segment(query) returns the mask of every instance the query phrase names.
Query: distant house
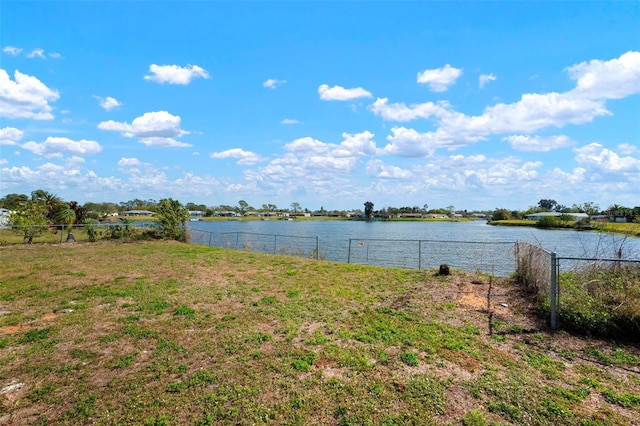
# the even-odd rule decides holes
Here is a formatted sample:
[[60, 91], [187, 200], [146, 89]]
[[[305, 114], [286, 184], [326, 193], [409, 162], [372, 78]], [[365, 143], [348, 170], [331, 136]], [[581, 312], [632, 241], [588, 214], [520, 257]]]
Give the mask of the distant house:
[[137, 216], [151, 216], [155, 215], [155, 213], [147, 210], [129, 210], [131, 211], [126, 211], [122, 213], [122, 216], [128, 217]]
[[3, 208], [0, 208], [0, 226], [6, 226], [8, 225], [9, 217], [11, 213], [12, 212], [7, 209]]
[[425, 218], [434, 219], [448, 219], [449, 217], [445, 214], [439, 214], [429, 213], [424, 215]]
[[420, 213], [402, 213], [398, 216], [404, 218], [422, 218], [424, 214]]
[[237, 217], [241, 216], [240, 214], [233, 211], [220, 211], [216, 213], [215, 216], [228, 217]]
[[538, 213], [529, 214], [524, 217], [528, 220], [537, 221], [544, 217], [559, 217], [564, 215], [569, 216], [573, 219], [571, 220], [579, 221], [584, 219], [588, 219], [590, 217], [585, 213], [569, 213], [547, 212], [536, 212]]

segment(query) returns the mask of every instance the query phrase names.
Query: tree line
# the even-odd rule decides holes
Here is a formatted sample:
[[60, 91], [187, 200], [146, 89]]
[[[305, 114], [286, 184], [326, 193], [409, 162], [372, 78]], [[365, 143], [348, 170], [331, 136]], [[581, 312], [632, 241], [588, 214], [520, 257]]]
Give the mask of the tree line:
[[523, 219], [528, 215], [541, 212], [553, 212], [562, 214], [579, 213], [584, 213], [591, 218], [595, 216], [602, 216], [613, 220], [617, 219], [621, 219], [627, 222], [640, 222], [640, 206], [628, 207], [616, 204], [611, 205], [605, 209], [601, 209], [599, 205], [593, 202], [587, 202], [580, 204], [574, 204], [570, 207], [560, 204], [552, 199], [541, 199], [536, 206], [530, 206], [527, 210], [521, 211], [498, 208], [494, 210], [491, 216], [491, 220], [516, 220]]
[[[542, 199], [535, 205], [523, 210], [510, 210], [502, 207], [487, 211], [478, 211], [456, 210], [452, 205], [442, 208], [429, 208], [428, 204], [396, 207], [387, 206], [374, 210], [374, 204], [371, 200], [364, 203], [364, 208], [355, 208], [351, 210], [326, 210], [323, 206], [316, 210], [311, 210], [295, 202], [284, 208], [271, 203], [266, 203], [259, 206], [253, 206], [241, 198], [236, 205], [226, 205], [208, 206], [201, 203], [188, 202], [183, 206], [189, 211], [198, 211], [204, 216], [214, 216], [227, 212], [243, 215], [250, 212], [262, 214], [271, 213], [307, 214], [342, 217], [360, 215], [370, 218], [375, 217], [391, 218], [409, 214], [418, 215], [436, 214], [440, 215], [485, 216], [493, 220], [523, 219], [528, 214], [549, 211], [560, 213], [585, 213], [589, 216], [603, 215], [613, 218], [622, 218], [629, 222], [640, 220], [640, 206], [630, 207], [614, 204], [604, 209], [600, 208], [596, 203], [588, 202], [566, 206], [552, 199]], [[88, 202], [81, 204], [76, 201], [66, 202], [56, 195], [43, 190], [36, 190], [29, 195], [12, 193], [0, 198], [0, 207], [13, 211], [22, 210], [36, 201], [45, 207], [45, 217], [47, 222], [65, 224], [84, 223], [86, 219], [102, 219], [109, 215], [132, 210], [146, 210], [156, 213], [161, 202], [151, 199], [134, 199], [118, 203], [110, 202]]]
[[[95, 241], [99, 235], [94, 225], [97, 221], [94, 215], [108, 214], [114, 206], [109, 203], [103, 203], [104, 211], [92, 210], [93, 204], [100, 205], [100, 203], [86, 203], [82, 205], [75, 201], [66, 202], [56, 195], [43, 190], [35, 190], [28, 196], [21, 194], [10, 194], [0, 199], [0, 207], [10, 210], [6, 222], [13, 230], [22, 234], [25, 242], [30, 244], [38, 236], [50, 231], [57, 232], [57, 229], [51, 229], [52, 225], [63, 225], [68, 233], [67, 241], [73, 241], [72, 229], [74, 225], [82, 224], [90, 241]], [[144, 238], [162, 238], [186, 241], [186, 223], [190, 217], [189, 210], [178, 201], [168, 198], [153, 203], [157, 226], [136, 236]], [[124, 218], [121, 223], [108, 228], [102, 236], [111, 239], [118, 239], [134, 237], [136, 233], [128, 220]], [[121, 207], [137, 206], [141, 204], [133, 203]], [[152, 204], [148, 202], [144, 205]]]

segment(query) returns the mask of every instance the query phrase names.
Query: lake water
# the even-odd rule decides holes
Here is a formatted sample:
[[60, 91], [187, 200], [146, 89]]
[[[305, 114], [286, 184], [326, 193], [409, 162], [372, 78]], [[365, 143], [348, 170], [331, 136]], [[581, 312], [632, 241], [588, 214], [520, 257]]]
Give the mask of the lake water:
[[563, 230], [545, 230], [529, 227], [488, 226], [485, 221], [449, 222], [402, 222], [326, 220], [301, 220], [235, 221], [231, 220], [188, 222], [194, 242], [204, 244], [269, 252], [313, 256], [316, 243], [320, 258], [335, 261], [415, 268], [428, 268], [444, 263], [466, 270], [492, 272], [486, 268], [496, 268], [506, 274], [515, 270], [513, 251], [513, 242], [526, 241], [556, 252], [559, 257], [587, 257], [614, 258], [619, 250], [626, 259], [640, 259], [640, 239], [585, 231]]

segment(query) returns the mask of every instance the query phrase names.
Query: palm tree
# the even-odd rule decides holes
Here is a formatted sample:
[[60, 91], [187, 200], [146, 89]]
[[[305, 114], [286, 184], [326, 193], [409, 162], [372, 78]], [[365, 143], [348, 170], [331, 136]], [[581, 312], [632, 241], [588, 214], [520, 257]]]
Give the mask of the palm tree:
[[44, 190], [39, 190], [32, 191], [31, 196], [33, 201], [41, 203], [44, 207], [46, 211], [46, 215], [48, 219], [52, 221], [56, 220], [57, 212], [63, 208], [63, 202], [61, 198], [54, 194], [48, 192]]
[[74, 210], [68, 205], [59, 209], [56, 213], [56, 219], [61, 223], [67, 225], [68, 234], [67, 241], [75, 241], [74, 237], [71, 231], [72, 230], [72, 226], [76, 219], [76, 214]]

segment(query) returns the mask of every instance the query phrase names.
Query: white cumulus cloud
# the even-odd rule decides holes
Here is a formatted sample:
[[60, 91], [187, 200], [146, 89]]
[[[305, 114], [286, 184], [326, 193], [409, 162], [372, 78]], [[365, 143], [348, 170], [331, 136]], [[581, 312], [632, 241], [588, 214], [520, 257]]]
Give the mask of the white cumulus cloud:
[[422, 133], [410, 128], [400, 127], [394, 127], [391, 129], [392, 135], [387, 136], [388, 143], [383, 149], [383, 153], [393, 154], [405, 157], [429, 157], [434, 155], [436, 149], [444, 148], [452, 150], [468, 144], [470, 142], [453, 137], [445, 131], [439, 128], [435, 131]]
[[20, 54], [23, 50], [24, 49], [12, 46], [5, 46], [2, 51], [7, 54], [14, 56], [16, 56]]
[[366, 167], [366, 172], [370, 175], [378, 178], [385, 179], [407, 179], [412, 177], [411, 171], [400, 168], [400, 167], [389, 165], [384, 164], [384, 162], [378, 159], [369, 161]]
[[597, 143], [592, 143], [583, 147], [574, 149], [576, 161], [583, 166], [592, 168], [601, 172], [627, 172], [640, 173], [640, 158], [635, 158], [630, 156], [622, 157], [613, 151], [606, 148], [601, 144]]
[[577, 85], [572, 94], [592, 99], [619, 99], [640, 92], [640, 51], [630, 51], [618, 57], [608, 61], [596, 60], [581, 63], [567, 68], [570, 77], [577, 80]]
[[109, 111], [113, 109], [122, 105], [122, 103], [118, 101], [118, 100], [114, 98], [109, 96], [105, 98], [98, 96], [94, 95], [93, 97], [98, 100], [100, 105], [104, 110]]
[[136, 167], [142, 165], [142, 163], [136, 158], [132, 157], [132, 158], [123, 157], [117, 162], [118, 166], [125, 167]]
[[44, 54], [44, 49], [40, 48], [36, 48], [31, 51], [31, 52], [27, 54], [27, 58], [37, 58], [46, 59], [46, 58]]
[[418, 104], [413, 104], [409, 106], [403, 103], [388, 103], [388, 98], [379, 98], [368, 108], [376, 115], [381, 116], [384, 120], [402, 122], [410, 121], [419, 118], [427, 119], [433, 116], [441, 116], [445, 111], [450, 109], [450, 105], [445, 100], [437, 103], [429, 102]]
[[360, 87], [348, 89], [340, 86], [336, 86], [330, 87], [326, 84], [319, 85], [318, 91], [321, 100], [330, 101], [343, 101], [361, 98], [371, 98], [372, 94], [368, 91]]
[[297, 124], [300, 122], [296, 119], [292, 119], [286, 118], [279, 123], [282, 124]]
[[33, 153], [47, 157], [59, 157], [65, 154], [78, 156], [79, 155], [94, 155], [101, 152], [102, 148], [98, 142], [90, 140], [80, 140], [76, 141], [63, 137], [48, 137], [44, 142], [38, 143], [31, 141], [21, 145], [22, 148], [33, 152]]
[[268, 79], [262, 83], [263, 87], [271, 89], [274, 89], [279, 86], [288, 82], [285, 80], [281, 80], [269, 78], [270, 79]]
[[237, 164], [242, 165], [252, 165], [264, 161], [262, 157], [255, 153], [238, 148], [234, 148], [220, 152], [215, 152], [210, 154], [210, 158], [220, 159], [224, 159], [231, 158], [238, 159]]
[[617, 146], [618, 150], [623, 154], [628, 155], [636, 154], [640, 152], [640, 148], [636, 145], [631, 144], [627, 143], [623, 143]]
[[417, 82], [428, 85], [431, 91], [438, 92], [445, 92], [449, 87], [455, 83], [458, 78], [462, 75], [463, 71], [464, 70], [452, 67], [447, 63], [443, 68], [427, 69], [417, 74]]
[[557, 135], [544, 137], [528, 135], [513, 135], [503, 138], [504, 141], [508, 141], [513, 148], [520, 151], [535, 152], [545, 152], [569, 146], [575, 145], [575, 141], [565, 135]]
[[21, 140], [23, 136], [23, 132], [16, 128], [10, 127], [0, 128], [0, 145], [17, 145], [20, 140]]
[[6, 70], [0, 68], [0, 116], [13, 119], [18, 118], [24, 118], [40, 120], [53, 120], [52, 107], [48, 104], [59, 99], [59, 93], [55, 90], [49, 88], [37, 78], [20, 72], [16, 70], [14, 73], [14, 80], [12, 80]]
[[164, 84], [164, 83], [186, 85], [190, 83], [195, 78], [209, 78], [208, 72], [202, 68], [196, 65], [190, 65], [183, 67], [176, 65], [160, 65], [152, 64], [149, 68], [151, 74], [143, 76], [145, 80], [153, 81], [157, 83]]
[[178, 147], [187, 147], [192, 145], [178, 141], [175, 139], [190, 133], [180, 128], [181, 120], [180, 116], [175, 116], [165, 111], [158, 111], [156, 112], [148, 112], [134, 119], [131, 124], [124, 122], [118, 122], [111, 120], [99, 123], [98, 128], [103, 130], [116, 131], [120, 132], [124, 137], [133, 138], [138, 138], [139, 142], [147, 146]]
[[482, 88], [488, 83], [491, 81], [495, 81], [497, 78], [495, 75], [490, 73], [491, 74], [481, 74], [479, 77], [479, 87]]

